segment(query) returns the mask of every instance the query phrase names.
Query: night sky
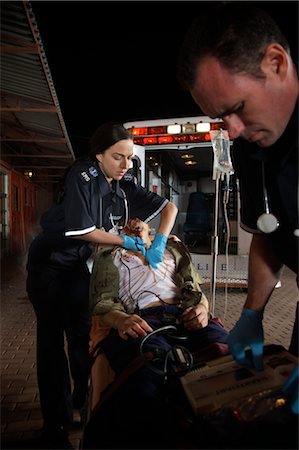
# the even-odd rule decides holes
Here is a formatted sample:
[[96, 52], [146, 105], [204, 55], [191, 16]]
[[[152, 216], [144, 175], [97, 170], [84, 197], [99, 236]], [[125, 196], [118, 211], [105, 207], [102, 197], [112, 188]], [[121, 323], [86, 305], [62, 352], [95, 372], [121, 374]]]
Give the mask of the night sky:
[[[176, 79], [176, 63], [179, 46], [194, 17], [211, 2], [193, 1], [149, 1], [119, 1], [31, 1], [39, 29], [62, 112], [75, 153], [79, 155], [88, 149], [88, 139], [96, 128], [107, 120], [118, 120], [122, 122], [136, 120], [197, 115], [201, 112], [188, 93], [183, 91]], [[278, 23], [289, 41], [295, 59], [298, 53], [298, 1], [293, 1], [250, 2], [256, 4], [268, 11]]]

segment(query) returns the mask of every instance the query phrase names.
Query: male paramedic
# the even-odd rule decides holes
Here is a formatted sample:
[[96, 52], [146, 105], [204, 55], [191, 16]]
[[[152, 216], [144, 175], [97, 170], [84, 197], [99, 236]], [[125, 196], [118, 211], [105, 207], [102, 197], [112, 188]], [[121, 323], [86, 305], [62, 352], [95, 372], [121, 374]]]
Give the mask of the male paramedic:
[[[268, 14], [248, 3], [232, 2], [227, 4], [213, 5], [192, 23], [181, 47], [178, 64], [178, 77], [182, 86], [188, 91], [203, 113], [213, 118], [222, 118], [233, 144], [232, 160], [240, 187], [241, 209], [241, 228], [253, 234], [249, 257], [248, 293], [241, 316], [229, 334], [228, 343], [231, 353], [240, 364], [253, 364], [258, 370], [263, 368], [263, 346], [264, 340], [262, 320], [265, 308], [278, 280], [281, 268], [284, 264], [297, 274], [298, 281], [298, 74], [296, 65], [292, 59], [289, 44], [277, 25]], [[298, 414], [298, 365], [284, 387], [292, 411]], [[289, 351], [298, 356], [298, 305]], [[248, 358], [245, 349], [249, 347], [250, 351]]]

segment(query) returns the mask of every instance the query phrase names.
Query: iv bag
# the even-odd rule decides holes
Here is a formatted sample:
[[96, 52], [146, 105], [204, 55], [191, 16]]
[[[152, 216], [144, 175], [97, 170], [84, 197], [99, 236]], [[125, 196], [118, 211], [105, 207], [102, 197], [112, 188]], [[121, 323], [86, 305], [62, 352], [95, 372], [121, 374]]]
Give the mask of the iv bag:
[[230, 142], [227, 130], [218, 129], [220, 130], [211, 130], [210, 135], [213, 148], [214, 156], [214, 171], [220, 172], [228, 174], [232, 174], [234, 173], [230, 155]]

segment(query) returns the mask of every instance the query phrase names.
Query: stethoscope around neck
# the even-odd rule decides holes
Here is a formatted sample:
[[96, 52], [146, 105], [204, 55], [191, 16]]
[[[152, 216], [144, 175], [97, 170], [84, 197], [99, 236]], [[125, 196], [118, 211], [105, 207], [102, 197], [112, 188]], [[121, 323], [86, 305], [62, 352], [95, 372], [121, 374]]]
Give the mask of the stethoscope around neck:
[[124, 224], [123, 226], [119, 226], [116, 222], [115, 224], [112, 214], [110, 212], [109, 219], [111, 223], [113, 232], [118, 234], [120, 230], [122, 230], [127, 224], [129, 216], [128, 207], [128, 203], [126, 195], [123, 189], [120, 188], [121, 191], [123, 195], [124, 206], [125, 214]]
[[[118, 225], [118, 223], [115, 223], [113, 217], [112, 213], [109, 214], [109, 219], [112, 226], [110, 230], [110, 232], [114, 233], [119, 234], [119, 231], [124, 228], [127, 224], [129, 218], [129, 214], [128, 203], [125, 191], [121, 188], [120, 189], [121, 193], [122, 191], [123, 197], [125, 214], [124, 225], [122, 226]], [[99, 221], [98, 226], [101, 230], [105, 231], [105, 229], [102, 224], [103, 218], [103, 205], [102, 198], [99, 187], [99, 184], [97, 184], [98, 193], [100, 198], [99, 205], [98, 217]], [[103, 174], [104, 176], [104, 173], [101, 167], [101, 161], [97, 159], [96, 158], [96, 163]]]
[[264, 208], [265, 212], [259, 216], [258, 220], [257, 221], [257, 225], [258, 229], [264, 233], [268, 234], [274, 232], [279, 226], [279, 222], [276, 216], [270, 212], [268, 194], [266, 186], [265, 173], [264, 162], [262, 162], [262, 174], [263, 190], [264, 204]]

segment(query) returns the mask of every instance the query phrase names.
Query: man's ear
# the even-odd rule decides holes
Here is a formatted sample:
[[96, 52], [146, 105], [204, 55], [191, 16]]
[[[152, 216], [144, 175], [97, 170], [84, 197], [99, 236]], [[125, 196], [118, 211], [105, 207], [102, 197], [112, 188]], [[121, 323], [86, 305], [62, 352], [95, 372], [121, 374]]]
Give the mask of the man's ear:
[[288, 55], [286, 51], [281, 45], [277, 43], [272, 44], [268, 45], [265, 51], [263, 59], [261, 65], [261, 69], [265, 74], [267, 76], [273, 76], [277, 77], [278, 76], [283, 79], [284, 79], [287, 73], [289, 62]]

